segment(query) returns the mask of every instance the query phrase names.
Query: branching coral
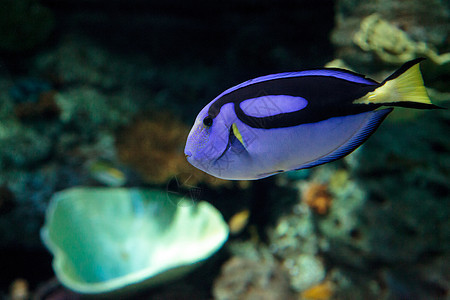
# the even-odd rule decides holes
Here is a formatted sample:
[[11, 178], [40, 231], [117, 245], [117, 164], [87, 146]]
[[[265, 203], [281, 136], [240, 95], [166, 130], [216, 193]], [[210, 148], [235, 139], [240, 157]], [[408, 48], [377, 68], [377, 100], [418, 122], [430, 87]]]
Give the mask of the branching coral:
[[387, 21], [383, 19], [376, 13], [368, 16], [362, 20], [359, 31], [354, 34], [353, 41], [362, 49], [366, 51], [373, 51], [384, 61], [395, 64], [402, 63], [420, 56], [424, 56], [432, 60], [435, 64], [440, 65], [450, 62], [450, 53], [439, 54], [425, 43], [420, 41], [414, 41], [403, 31]]
[[293, 290], [300, 292], [318, 284], [325, 278], [326, 272], [324, 264], [321, 258], [318, 254], [319, 244], [318, 236], [316, 235], [314, 225], [314, 216], [310, 208], [304, 203], [299, 203], [293, 214], [281, 217], [278, 221], [276, 227], [268, 229], [268, 235], [270, 243], [270, 249], [274, 256], [281, 260], [283, 268], [288, 271], [290, 285]]
[[242, 253], [232, 257], [222, 266], [221, 273], [215, 280], [213, 288], [214, 299], [222, 300], [235, 299], [294, 299], [293, 294], [289, 288], [289, 282], [287, 273], [268, 251], [265, 247], [257, 247], [253, 245], [243, 244], [237, 248], [245, 248], [248, 252], [245, 254]]

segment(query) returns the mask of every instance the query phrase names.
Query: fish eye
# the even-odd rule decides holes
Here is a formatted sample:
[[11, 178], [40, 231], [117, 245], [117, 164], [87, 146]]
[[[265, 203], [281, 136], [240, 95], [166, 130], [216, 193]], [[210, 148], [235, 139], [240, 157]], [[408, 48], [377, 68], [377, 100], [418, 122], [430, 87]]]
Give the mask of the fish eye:
[[203, 124], [208, 127], [212, 126], [213, 122], [213, 119], [209, 116], [205, 117], [203, 120]]

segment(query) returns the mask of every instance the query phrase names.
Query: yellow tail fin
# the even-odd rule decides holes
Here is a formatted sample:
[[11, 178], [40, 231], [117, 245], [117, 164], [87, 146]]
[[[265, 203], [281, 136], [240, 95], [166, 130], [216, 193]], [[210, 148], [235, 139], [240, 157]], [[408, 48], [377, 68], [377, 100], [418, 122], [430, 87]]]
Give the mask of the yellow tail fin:
[[406, 63], [389, 77], [382, 82], [378, 88], [353, 102], [356, 104], [377, 104], [391, 106], [397, 106], [417, 108], [439, 108], [439, 107], [431, 103], [426, 90], [424, 84], [420, 71], [419, 64], [424, 58], [419, 58]]

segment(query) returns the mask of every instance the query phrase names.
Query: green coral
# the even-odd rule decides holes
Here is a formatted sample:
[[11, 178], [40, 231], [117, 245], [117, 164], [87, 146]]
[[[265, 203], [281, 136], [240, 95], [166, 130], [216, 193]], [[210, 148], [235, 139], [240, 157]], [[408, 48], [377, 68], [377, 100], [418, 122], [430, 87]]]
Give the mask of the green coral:
[[[81, 131], [89, 133], [100, 128], [115, 128], [120, 125], [125, 124], [129, 121], [130, 114], [118, 103], [123, 99], [115, 95], [109, 97], [97, 89], [90, 87], [80, 87], [60, 92], [55, 95], [55, 100], [58, 106], [61, 110], [60, 119], [63, 123], [71, 123], [76, 124]], [[128, 105], [131, 107], [134, 105]]]
[[51, 150], [51, 146], [52, 144], [49, 138], [30, 128], [24, 127], [19, 122], [10, 121], [1, 123], [0, 126], [0, 152], [0, 169], [7, 169], [13, 167], [22, 167], [31, 165], [44, 159], [48, 156]]
[[[14, 111], [14, 103], [11, 97], [6, 93], [0, 93], [0, 170], [9, 170], [22, 167], [28, 167], [46, 158], [51, 153], [52, 141], [46, 135], [41, 133], [37, 128], [33, 128], [19, 122], [15, 116]], [[5, 91], [10, 85], [10, 81], [0, 79], [0, 90]]]
[[283, 266], [288, 272], [290, 285], [293, 290], [298, 292], [303, 291], [321, 282], [325, 277], [325, 266], [318, 254], [319, 250], [319, 242], [314, 225], [314, 217], [312, 212], [305, 203], [298, 203], [294, 209], [294, 214], [281, 217], [274, 228], [269, 228], [268, 233], [270, 244], [270, 249], [273, 254], [280, 259]]

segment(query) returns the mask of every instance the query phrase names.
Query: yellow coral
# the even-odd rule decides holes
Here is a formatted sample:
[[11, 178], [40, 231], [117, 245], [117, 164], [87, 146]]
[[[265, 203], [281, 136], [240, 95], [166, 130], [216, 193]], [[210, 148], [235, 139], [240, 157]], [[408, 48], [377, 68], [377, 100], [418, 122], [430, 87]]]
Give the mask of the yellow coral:
[[365, 51], [373, 51], [384, 61], [389, 63], [400, 64], [418, 57], [419, 56], [424, 56], [430, 59], [436, 64], [441, 65], [450, 62], [450, 53], [439, 55], [424, 42], [415, 42], [403, 31], [392, 24], [381, 18], [377, 13], [368, 16], [362, 20], [359, 31], [354, 34], [353, 39], [354, 43]]
[[20, 278], [18, 278], [11, 284], [10, 289], [10, 299], [13, 300], [22, 300], [29, 299], [30, 295], [28, 282], [24, 279]]
[[330, 190], [335, 191], [341, 190], [342, 189], [349, 183], [349, 179], [350, 175], [348, 171], [344, 169], [339, 169], [331, 175], [329, 184]]
[[340, 68], [355, 72], [341, 59], [335, 59], [325, 64], [325, 68]]
[[242, 232], [243, 230], [247, 225], [249, 220], [250, 215], [250, 211], [249, 209], [245, 209], [239, 212], [238, 212], [232, 216], [228, 222], [229, 227], [231, 235], [236, 235]]

